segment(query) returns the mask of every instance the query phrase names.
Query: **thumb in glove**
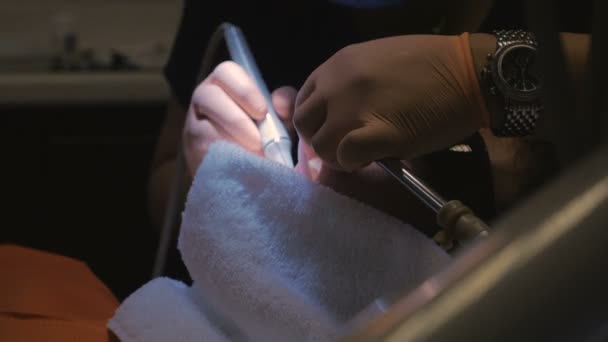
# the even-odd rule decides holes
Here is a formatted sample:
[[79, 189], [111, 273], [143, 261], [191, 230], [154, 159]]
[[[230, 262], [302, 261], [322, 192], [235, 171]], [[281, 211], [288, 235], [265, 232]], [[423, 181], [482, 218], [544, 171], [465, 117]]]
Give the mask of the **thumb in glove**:
[[351, 171], [376, 160], [389, 157], [407, 159], [445, 148], [467, 137], [480, 128], [489, 126], [489, 116], [477, 81], [469, 40], [469, 33], [458, 36], [413, 35], [386, 38], [349, 46], [338, 52], [313, 72], [298, 93], [294, 118], [294, 124], [301, 138], [312, 146], [315, 152], [329, 165]]

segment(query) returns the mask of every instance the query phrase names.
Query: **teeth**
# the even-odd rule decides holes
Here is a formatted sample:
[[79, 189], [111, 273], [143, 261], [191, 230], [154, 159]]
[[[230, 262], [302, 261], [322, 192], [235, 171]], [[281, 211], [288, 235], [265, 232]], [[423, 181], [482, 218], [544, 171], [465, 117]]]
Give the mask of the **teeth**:
[[472, 150], [470, 146], [465, 144], [460, 144], [462, 145], [456, 145], [451, 147], [450, 150], [454, 152], [459, 152], [468, 153], [472, 152]]
[[318, 158], [313, 158], [309, 160], [308, 161], [308, 168], [316, 173], [320, 173], [322, 165], [322, 161], [321, 159], [317, 157]]

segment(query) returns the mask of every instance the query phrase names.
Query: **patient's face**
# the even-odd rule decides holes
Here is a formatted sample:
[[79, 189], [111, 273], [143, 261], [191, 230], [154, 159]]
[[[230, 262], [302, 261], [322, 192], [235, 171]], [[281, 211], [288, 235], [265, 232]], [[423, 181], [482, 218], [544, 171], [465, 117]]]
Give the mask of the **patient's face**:
[[[436, 222], [435, 214], [416, 197], [388, 174], [380, 167], [374, 163], [353, 173], [342, 172], [323, 165], [309, 147], [299, 148], [299, 164], [297, 169], [307, 177], [331, 188], [337, 192], [360, 201], [412, 225], [427, 235], [432, 236], [438, 229]], [[493, 211], [493, 205], [492, 184], [489, 172], [480, 161], [479, 154], [475, 155], [471, 154], [464, 155], [447, 152], [440, 152], [406, 163], [409, 169], [433, 188], [445, 199], [459, 199], [475, 210], [480, 217], [488, 219], [488, 213]], [[308, 165], [301, 162], [313, 160]]]
[[376, 164], [372, 164], [353, 173], [348, 173], [335, 170], [328, 167], [322, 167], [318, 177], [319, 182], [331, 188], [337, 192], [358, 200], [414, 226], [414, 227], [428, 235], [433, 235], [437, 229], [433, 212], [422, 204], [418, 199]]
[[429, 209], [425, 207], [407, 190], [375, 164], [370, 165], [353, 173], [344, 172], [325, 166], [310, 147], [300, 141], [298, 152], [299, 163], [296, 167], [296, 171], [315, 181], [331, 188], [335, 191], [369, 205], [414, 226], [431, 236], [437, 229], [434, 220], [434, 215]]

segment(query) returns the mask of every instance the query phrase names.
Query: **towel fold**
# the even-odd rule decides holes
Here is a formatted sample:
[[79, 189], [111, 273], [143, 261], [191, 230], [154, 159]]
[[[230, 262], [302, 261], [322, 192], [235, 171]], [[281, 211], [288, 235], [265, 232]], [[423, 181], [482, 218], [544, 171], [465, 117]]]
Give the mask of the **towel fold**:
[[[341, 327], [369, 304], [379, 297], [411, 290], [448, 263], [449, 257], [429, 239], [411, 227], [381, 212], [310, 181], [292, 170], [247, 152], [232, 144], [221, 142], [212, 145], [195, 178], [186, 203], [178, 245], [194, 284], [190, 289], [164, 280], [156, 280], [146, 285], [123, 303], [109, 327], [120, 337], [137, 335], [136, 331], [143, 331], [142, 336], [154, 341], [160, 336], [177, 341], [214, 340], [281, 341], [330, 341], [336, 338]], [[144, 341], [138, 338], [124, 341]]]
[[156, 278], [129, 296], [120, 306], [108, 324], [108, 328], [123, 342], [133, 342], [198, 341], [221, 342], [229, 341], [216, 325], [212, 324], [208, 319], [202, 308], [195, 299], [196, 295], [191, 288], [180, 282], [166, 278]]
[[197, 173], [190, 192], [183, 217], [179, 245], [182, 257], [192, 277], [209, 303], [223, 315], [231, 318], [251, 340], [293, 341], [298, 340], [319, 341], [332, 339], [340, 326], [378, 297], [414, 288], [448, 262], [448, 256], [429, 239], [411, 227], [370, 207], [339, 194], [269, 160], [253, 155], [234, 145], [222, 142], [214, 144]]

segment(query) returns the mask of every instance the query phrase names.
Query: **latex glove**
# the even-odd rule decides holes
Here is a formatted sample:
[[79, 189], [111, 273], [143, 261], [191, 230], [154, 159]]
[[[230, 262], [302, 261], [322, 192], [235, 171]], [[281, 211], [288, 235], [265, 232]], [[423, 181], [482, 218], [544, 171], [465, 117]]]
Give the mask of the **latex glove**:
[[[330, 188], [337, 192], [366, 204], [397, 218], [416, 227], [431, 236], [437, 229], [434, 215], [411, 193], [404, 187], [396, 185], [396, 181], [377, 165], [373, 164], [351, 173], [347, 173], [330, 167], [319, 158], [311, 147], [300, 139], [298, 146], [298, 162], [295, 167], [295, 171], [314, 181]], [[279, 107], [275, 104], [277, 111], [286, 111], [283, 115], [291, 118], [295, 101], [295, 92], [280, 97], [284, 106]], [[415, 164], [409, 164], [410, 169], [426, 176], [432, 176], [426, 178], [433, 180], [432, 175], [427, 174]]]
[[[193, 176], [212, 143], [220, 139], [231, 141], [252, 152], [263, 155], [261, 138], [254, 120], [259, 120], [264, 118], [267, 112], [267, 106], [264, 98], [255, 83], [239, 65], [231, 61], [227, 61], [218, 65], [215, 69], [196, 89], [193, 94], [187, 115], [183, 132], [183, 139], [184, 153], [189, 173]], [[290, 87], [277, 88], [271, 95], [274, 107], [287, 129], [293, 131], [291, 116], [296, 90]]]
[[330, 165], [348, 170], [353, 170], [376, 160], [388, 157], [407, 159], [447, 147], [470, 135], [488, 122], [488, 116], [475, 73], [469, 43], [469, 34], [458, 36], [441, 36], [419, 35], [392, 37], [349, 46], [338, 52], [313, 72], [298, 93], [294, 118], [294, 124], [301, 138], [312, 146], [317, 154]]

